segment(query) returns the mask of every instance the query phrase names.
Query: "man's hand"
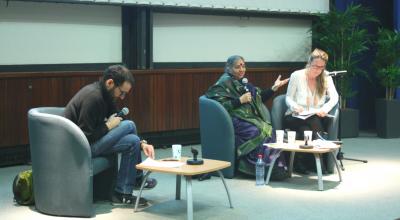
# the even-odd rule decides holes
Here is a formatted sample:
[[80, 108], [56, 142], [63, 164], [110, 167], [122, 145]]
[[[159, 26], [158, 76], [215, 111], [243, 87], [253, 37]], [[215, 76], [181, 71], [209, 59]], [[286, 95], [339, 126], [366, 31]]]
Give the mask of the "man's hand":
[[242, 95], [239, 99], [240, 99], [240, 103], [242, 104], [251, 102], [252, 98], [251, 94], [250, 92], [246, 92], [246, 93]]
[[141, 142], [143, 143], [141, 143], [141, 147], [143, 150], [144, 154], [148, 157], [152, 158], [153, 159], [155, 158], [155, 154], [153, 145]]
[[281, 79], [281, 75], [279, 75], [271, 89], [274, 91], [276, 91], [282, 86], [288, 83], [289, 79], [290, 78], [288, 78], [284, 80], [279, 80]]
[[120, 123], [122, 119], [121, 117], [116, 117], [116, 113], [115, 113], [111, 115], [108, 119], [106, 123], [106, 125], [108, 128], [110, 130], [118, 126]]

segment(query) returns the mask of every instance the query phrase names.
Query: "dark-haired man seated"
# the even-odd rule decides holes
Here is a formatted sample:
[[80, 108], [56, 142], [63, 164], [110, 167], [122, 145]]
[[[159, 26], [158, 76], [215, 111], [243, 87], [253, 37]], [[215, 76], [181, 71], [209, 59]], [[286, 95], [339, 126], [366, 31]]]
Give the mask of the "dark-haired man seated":
[[[124, 99], [131, 89], [134, 83], [134, 78], [128, 69], [121, 65], [114, 65], [109, 67], [104, 71], [103, 76], [100, 80], [84, 87], [73, 97], [67, 105], [65, 111], [65, 117], [69, 119], [80, 127], [90, 143], [92, 155], [94, 157], [121, 153], [121, 161], [112, 198], [113, 204], [132, 203], [137, 199], [132, 195], [133, 189], [140, 187], [143, 174], [141, 170], [136, 170], [136, 164], [141, 163], [141, 148], [145, 155], [154, 159], [154, 147], [138, 137], [136, 127], [134, 122], [129, 120], [124, 120], [116, 114], [117, 110], [116, 103], [117, 99]], [[144, 185], [146, 189], [154, 188], [157, 184], [157, 180], [149, 178]], [[147, 200], [140, 198], [140, 205], [147, 205]]]

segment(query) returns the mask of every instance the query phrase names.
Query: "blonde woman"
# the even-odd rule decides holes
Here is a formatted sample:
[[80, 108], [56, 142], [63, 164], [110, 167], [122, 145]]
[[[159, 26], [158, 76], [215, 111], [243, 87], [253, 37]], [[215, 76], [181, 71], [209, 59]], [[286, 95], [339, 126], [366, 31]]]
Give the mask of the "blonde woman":
[[[286, 96], [286, 102], [288, 109], [284, 118], [284, 127], [296, 131], [297, 137], [298, 138], [302, 139], [305, 130], [313, 130], [313, 137], [315, 138], [317, 132], [323, 132], [327, 131], [327, 123], [332, 119], [328, 117], [328, 113], [338, 102], [338, 95], [332, 77], [327, 75], [325, 70], [328, 59], [328, 54], [322, 50], [318, 49], [314, 49], [310, 55], [307, 64], [305, 68], [294, 72], [291, 75]], [[305, 111], [310, 111], [316, 114], [306, 119], [301, 119], [295, 116]], [[301, 173], [307, 173], [306, 163], [304, 164], [301, 163], [294, 166]]]

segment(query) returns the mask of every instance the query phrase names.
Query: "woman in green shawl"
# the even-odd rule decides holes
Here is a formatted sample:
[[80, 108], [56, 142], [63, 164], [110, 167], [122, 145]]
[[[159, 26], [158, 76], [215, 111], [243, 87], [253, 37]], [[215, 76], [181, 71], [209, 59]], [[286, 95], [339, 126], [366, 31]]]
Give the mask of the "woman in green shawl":
[[[265, 101], [271, 97], [278, 88], [286, 84], [290, 79], [280, 80], [281, 76], [279, 76], [271, 88], [263, 90], [248, 83], [246, 78], [244, 78], [246, 71], [245, 61], [243, 57], [235, 55], [228, 58], [225, 68], [225, 72], [216, 83], [207, 91], [206, 96], [221, 103], [231, 116], [235, 133], [235, 145], [237, 149], [237, 153], [239, 160], [238, 170], [243, 173], [251, 175], [255, 175], [255, 163], [260, 153], [268, 166], [270, 162], [270, 156], [273, 150], [263, 145], [264, 143], [273, 142], [274, 140], [271, 123], [267, 118], [266, 114], [262, 106]], [[276, 163], [282, 172], [277, 172], [274, 166], [271, 178], [276, 180], [286, 178], [286, 167], [283, 158], [278, 158]]]

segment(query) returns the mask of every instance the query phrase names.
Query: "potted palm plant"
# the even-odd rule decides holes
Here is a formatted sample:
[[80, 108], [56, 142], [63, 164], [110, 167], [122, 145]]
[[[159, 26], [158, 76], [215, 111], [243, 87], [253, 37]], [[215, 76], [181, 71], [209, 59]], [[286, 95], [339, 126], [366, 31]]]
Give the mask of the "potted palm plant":
[[374, 66], [381, 85], [385, 87], [385, 98], [377, 99], [375, 103], [376, 111], [376, 123], [377, 133], [379, 137], [388, 138], [393, 138], [400, 137], [400, 118], [399, 114], [400, 110], [400, 101], [394, 99], [395, 89], [400, 86], [400, 67], [399, 63], [400, 59], [400, 32], [384, 29], [379, 29], [378, 36], [376, 43], [377, 51]]
[[358, 65], [362, 56], [368, 49], [371, 43], [368, 31], [365, 27], [365, 23], [378, 21], [372, 14], [371, 10], [360, 5], [355, 5], [351, 4], [344, 12], [339, 11], [334, 8], [328, 13], [320, 15], [311, 28], [313, 44], [318, 47], [328, 52], [329, 56], [329, 60], [327, 70], [347, 70], [346, 74], [335, 77], [335, 84], [340, 96], [340, 122], [341, 126], [340, 133], [340, 137], [357, 137], [359, 132], [359, 113], [357, 109], [347, 108], [346, 104], [348, 99], [356, 94], [352, 87], [352, 80], [357, 76], [367, 76], [366, 72], [359, 68]]

